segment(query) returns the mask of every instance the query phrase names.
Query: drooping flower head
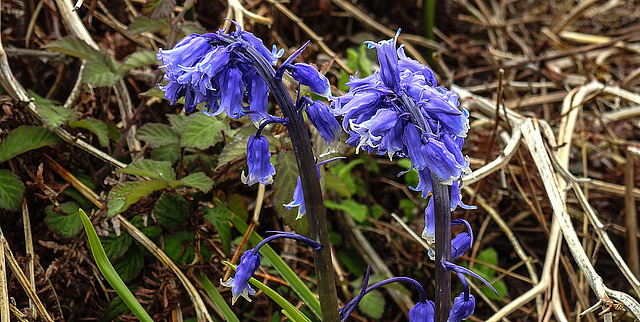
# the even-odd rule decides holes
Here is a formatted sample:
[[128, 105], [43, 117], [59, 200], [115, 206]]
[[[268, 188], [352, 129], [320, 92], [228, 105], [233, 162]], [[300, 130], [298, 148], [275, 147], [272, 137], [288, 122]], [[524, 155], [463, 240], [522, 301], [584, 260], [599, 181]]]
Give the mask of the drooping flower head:
[[249, 295], [254, 295], [256, 292], [249, 285], [249, 281], [252, 276], [259, 267], [260, 265], [260, 256], [259, 251], [262, 246], [275, 239], [280, 238], [286, 238], [295, 240], [303, 243], [310, 247], [313, 251], [318, 251], [323, 249], [323, 245], [313, 240], [298, 234], [275, 231], [271, 231], [271, 233], [277, 233], [266, 238], [253, 248], [244, 253], [241, 258], [240, 262], [236, 269], [236, 273], [235, 277], [231, 277], [226, 281], [221, 281], [221, 285], [232, 288], [232, 304], [234, 304], [240, 296], [244, 297], [247, 301], [251, 302]]
[[[237, 31], [227, 34], [221, 29], [214, 33], [188, 35], [177, 43], [172, 50], [160, 49], [157, 58], [161, 61], [166, 72], [164, 78], [170, 82], [161, 88], [166, 92], [165, 97], [173, 104], [180, 98], [185, 97], [185, 111], [192, 112], [199, 103], [206, 103], [203, 110], [213, 116], [225, 111], [230, 118], [239, 118], [251, 111], [251, 116], [256, 122], [260, 113], [266, 113], [268, 90], [264, 81], [260, 76], [253, 61], [246, 54], [244, 49], [251, 47], [263, 56], [268, 62], [275, 64], [284, 51], [277, 51], [275, 45], [271, 51], [264, 46], [262, 41], [249, 32], [243, 31], [236, 23]], [[249, 107], [243, 104], [243, 97], [248, 97]]]
[[431, 69], [406, 56], [402, 47], [396, 48], [397, 35], [392, 39], [379, 42], [367, 42], [370, 48], [376, 47], [380, 70], [372, 75], [364, 78], [351, 77], [347, 85], [351, 88], [345, 96], [333, 98], [332, 107], [335, 114], [343, 116], [343, 128], [349, 135], [348, 144], [371, 153], [386, 154], [390, 157], [408, 157], [412, 163], [412, 168], [419, 170], [420, 182], [416, 189], [421, 190], [424, 198], [431, 192], [431, 173], [434, 173], [441, 183], [450, 185], [464, 174], [470, 172], [468, 160], [462, 155], [461, 148], [469, 127], [467, 110], [459, 107], [458, 97], [455, 93], [437, 85], [435, 75]]
[[247, 148], [247, 162], [249, 175], [245, 176], [243, 171], [241, 179], [243, 183], [249, 185], [249, 186], [259, 182], [265, 185], [271, 184], [273, 181], [272, 177], [276, 172], [274, 167], [269, 161], [271, 154], [269, 151], [268, 141], [266, 137], [261, 135], [255, 136], [256, 135], [251, 135], [248, 141]]

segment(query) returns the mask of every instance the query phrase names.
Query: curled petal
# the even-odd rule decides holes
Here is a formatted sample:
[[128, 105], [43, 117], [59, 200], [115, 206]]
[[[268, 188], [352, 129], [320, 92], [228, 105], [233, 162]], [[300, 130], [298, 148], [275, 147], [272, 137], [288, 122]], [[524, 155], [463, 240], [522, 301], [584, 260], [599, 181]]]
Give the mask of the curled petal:
[[303, 192], [301, 181], [299, 176], [297, 179], [297, 184], [294, 190], [293, 199], [289, 204], [284, 204], [286, 209], [290, 209], [298, 206], [298, 214], [296, 220], [300, 219], [306, 214], [306, 210]]

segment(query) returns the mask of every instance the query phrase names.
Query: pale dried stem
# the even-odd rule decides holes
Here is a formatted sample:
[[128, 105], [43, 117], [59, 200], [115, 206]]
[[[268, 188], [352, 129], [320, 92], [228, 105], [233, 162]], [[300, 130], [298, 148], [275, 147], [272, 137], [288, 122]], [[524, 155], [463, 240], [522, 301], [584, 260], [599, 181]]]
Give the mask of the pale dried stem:
[[[35, 292], [33, 286], [29, 282], [23, 271], [21, 269], [12, 252], [8, 243], [5, 238], [1, 228], [0, 229], [0, 243], [2, 243], [3, 252], [7, 263], [13, 274], [30, 300], [34, 302], [36, 310], [37, 310], [41, 318], [45, 321], [49, 321], [53, 322], [53, 320], [47, 311]], [[4, 271], [1, 273], [4, 274]]]
[[10, 310], [8, 290], [7, 275], [7, 269], [6, 271], [4, 244], [0, 242], [0, 321], [10, 321]]
[[[22, 212], [23, 225], [25, 238], [25, 252], [27, 256], [28, 264], [28, 275], [30, 284], [35, 288], [35, 268], [34, 264], [35, 258], [35, 254], [33, 246], [33, 240], [31, 231], [31, 227], [29, 211], [25, 197], [23, 200], [21, 208]], [[31, 308], [33, 316], [31, 317], [37, 321], [38, 316], [33, 301], [30, 298], [29, 303], [29, 307]]]

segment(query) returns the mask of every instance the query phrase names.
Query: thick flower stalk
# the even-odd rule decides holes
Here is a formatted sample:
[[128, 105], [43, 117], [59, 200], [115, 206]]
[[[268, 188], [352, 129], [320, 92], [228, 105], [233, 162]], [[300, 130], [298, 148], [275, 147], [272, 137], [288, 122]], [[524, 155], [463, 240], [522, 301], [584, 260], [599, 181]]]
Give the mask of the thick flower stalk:
[[[295, 58], [304, 50], [306, 44], [276, 68], [277, 62], [283, 53], [275, 48], [268, 50], [260, 39], [236, 26], [237, 31], [228, 33], [223, 30], [202, 35], [192, 34], [179, 41], [173, 49], [161, 49], [157, 57], [162, 61], [168, 83], [161, 87], [172, 104], [183, 98], [185, 110], [189, 113], [199, 107], [207, 115], [216, 115], [224, 112], [231, 118], [237, 119], [247, 115], [260, 129], [249, 139], [247, 154], [248, 174], [243, 175], [243, 181], [250, 185], [255, 183], [270, 184], [275, 171], [269, 160], [270, 156], [268, 142], [260, 133], [266, 124], [276, 122], [286, 125], [296, 157], [300, 178], [300, 184], [312, 239], [324, 244], [329, 243], [321, 191], [315, 159], [302, 113], [310, 106], [308, 114], [324, 139], [333, 142], [335, 138], [335, 116], [312, 100], [299, 97], [295, 104], [282, 82], [282, 75], [287, 72], [302, 85], [309, 86], [310, 90], [321, 96], [330, 97], [331, 93], [329, 81], [312, 66], [304, 63], [294, 63]], [[315, 267], [318, 278], [318, 291], [324, 320], [338, 321], [337, 303], [330, 251], [314, 250]], [[285, 118], [277, 118], [268, 114], [268, 96], [274, 97]], [[242, 291], [241, 286], [236, 286], [237, 290]]]
[[470, 227], [466, 235], [458, 235], [452, 248], [450, 212], [459, 206], [467, 209], [474, 208], [463, 203], [460, 197], [459, 182], [463, 174], [471, 173], [468, 160], [462, 153], [462, 145], [469, 129], [468, 111], [460, 107], [456, 93], [437, 86], [437, 79], [431, 69], [406, 56], [402, 46], [397, 49], [396, 42], [399, 32], [395, 38], [378, 42], [367, 42], [370, 48], [376, 48], [380, 68], [378, 72], [363, 78], [351, 77], [347, 85], [351, 88], [346, 95], [334, 98], [331, 106], [335, 114], [343, 117], [342, 126], [349, 135], [347, 144], [370, 153], [410, 159], [412, 168], [418, 170], [419, 184], [411, 188], [421, 192], [423, 198], [433, 195], [425, 210], [425, 226], [423, 237], [431, 244], [435, 244], [435, 254], [431, 253], [436, 263], [436, 322], [446, 321], [450, 306], [450, 275], [440, 262], [452, 261], [452, 255], [459, 255], [467, 249], [472, 238]]
[[255, 291], [249, 285], [249, 280], [255, 272], [260, 267], [260, 256], [259, 251], [262, 246], [275, 239], [280, 238], [285, 238], [292, 239], [304, 243], [315, 251], [322, 250], [323, 248], [322, 244], [303, 236], [294, 233], [290, 233], [271, 231], [276, 234], [268, 237], [263, 240], [254, 248], [249, 250], [242, 255], [240, 262], [236, 269], [236, 273], [235, 277], [231, 277], [226, 281], [221, 281], [221, 285], [232, 288], [232, 304], [234, 304], [240, 296], [244, 297], [247, 301], [251, 302], [249, 295], [254, 295]]

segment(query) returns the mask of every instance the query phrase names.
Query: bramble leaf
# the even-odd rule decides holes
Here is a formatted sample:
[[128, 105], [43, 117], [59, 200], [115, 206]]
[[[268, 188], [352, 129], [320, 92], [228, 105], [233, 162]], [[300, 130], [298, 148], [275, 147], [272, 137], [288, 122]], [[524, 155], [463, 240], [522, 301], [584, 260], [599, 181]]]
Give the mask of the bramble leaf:
[[60, 213], [54, 210], [52, 205], [45, 208], [45, 215], [44, 221], [50, 230], [64, 237], [69, 238], [75, 236], [83, 227], [81, 218], [79, 212], [79, 205], [74, 202], [67, 202], [59, 205], [60, 210], [67, 213], [67, 214]]
[[115, 72], [118, 68], [117, 63], [110, 58], [103, 58], [88, 62], [85, 67], [82, 74], [83, 80], [88, 84], [95, 86], [112, 86], [122, 77]]
[[295, 156], [292, 152], [284, 150], [278, 154], [275, 165], [276, 173], [272, 189], [273, 193], [274, 207], [278, 213], [284, 218], [284, 222], [289, 225], [297, 234], [306, 235], [308, 231], [308, 221], [305, 219], [296, 220], [298, 212], [296, 208], [288, 210], [283, 205], [290, 203], [293, 199], [293, 192], [297, 183], [298, 172]]
[[161, 180], [170, 181], [175, 180], [175, 173], [170, 163], [165, 161], [146, 160], [142, 160], [129, 164], [126, 168], [117, 170], [117, 172], [122, 173], [140, 176], [147, 177], [151, 179], [157, 179]]
[[140, 50], [133, 53], [126, 57], [124, 61], [118, 70], [117, 73], [122, 76], [127, 72], [133, 69], [156, 64], [156, 52], [149, 50]]
[[205, 207], [204, 210], [206, 212], [202, 217], [207, 220], [214, 225], [219, 235], [223, 250], [228, 256], [231, 252], [231, 227], [229, 221], [230, 216], [231, 218], [231, 213], [228, 208], [224, 205], [219, 204], [214, 208]]
[[100, 60], [104, 55], [79, 38], [74, 36], [68, 36], [49, 43], [41, 48], [58, 52], [74, 57], [82, 59], [91, 60]]
[[206, 175], [202, 172], [196, 172], [184, 177], [176, 182], [180, 183], [179, 184], [195, 188], [205, 193], [209, 192], [213, 187], [213, 180]]
[[102, 147], [107, 147], [109, 143], [109, 134], [108, 127], [106, 123], [100, 120], [92, 118], [84, 118], [86, 119], [78, 120], [74, 121], [69, 124], [71, 128], [83, 128], [93, 133], [97, 137], [99, 142]]
[[154, 210], [154, 217], [159, 225], [169, 229], [175, 229], [183, 225], [188, 218], [188, 203], [182, 196], [165, 192], [164, 192], [157, 201]]
[[149, 123], [144, 125], [138, 130], [136, 134], [136, 138], [148, 142], [152, 148], [155, 148], [171, 144], [177, 144], [180, 142], [180, 138], [178, 134], [170, 126], [163, 124], [153, 123]]
[[23, 184], [20, 180], [15, 174], [8, 170], [4, 169], [0, 169], [0, 207], [11, 211], [15, 211], [19, 210], [25, 188]]
[[194, 113], [189, 115], [184, 123], [180, 145], [183, 147], [188, 147], [200, 149], [205, 149], [216, 144], [223, 139], [223, 131], [229, 128], [229, 121], [224, 117], [219, 116], [215, 117], [208, 116], [203, 113]]
[[34, 100], [38, 107], [38, 111], [45, 121], [45, 124], [49, 127], [56, 127], [61, 125], [70, 120], [74, 114], [74, 110], [65, 108], [59, 105], [56, 101], [44, 98], [40, 96], [36, 93], [30, 90], [29, 89], [29, 94]]
[[53, 145], [59, 142], [59, 138], [55, 134], [44, 128], [36, 126], [25, 126], [23, 125], [13, 130], [0, 144], [0, 162], [3, 162], [23, 153], [46, 146]]

